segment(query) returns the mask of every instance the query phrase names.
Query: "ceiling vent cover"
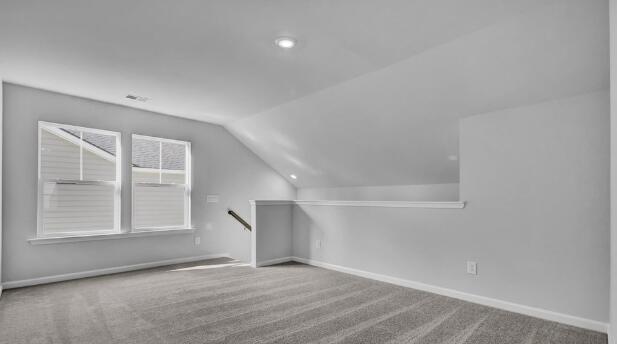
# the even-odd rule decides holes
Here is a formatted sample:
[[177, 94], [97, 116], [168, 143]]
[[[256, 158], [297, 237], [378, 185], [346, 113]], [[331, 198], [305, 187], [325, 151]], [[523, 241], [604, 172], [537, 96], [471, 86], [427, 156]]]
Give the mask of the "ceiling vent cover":
[[133, 100], [142, 102], [146, 102], [149, 98], [135, 95], [130, 94], [125, 97], [125, 98]]

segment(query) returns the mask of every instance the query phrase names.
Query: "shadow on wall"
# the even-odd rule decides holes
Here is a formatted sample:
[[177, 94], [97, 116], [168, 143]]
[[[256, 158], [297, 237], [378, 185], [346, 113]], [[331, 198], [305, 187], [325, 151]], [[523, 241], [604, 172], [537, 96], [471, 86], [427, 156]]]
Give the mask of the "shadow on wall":
[[459, 183], [447, 183], [445, 184], [405, 185], [362, 186], [351, 187], [311, 188], [304, 188], [298, 189], [298, 200], [355, 200], [378, 201], [399, 201], [422, 202], [434, 202], [459, 201]]
[[[461, 121], [461, 200], [468, 202], [465, 209], [434, 209], [297, 205], [293, 207], [293, 255], [298, 257], [423, 283], [546, 310], [589, 320], [581, 324], [596, 328], [608, 321], [609, 265], [609, 104], [607, 91], [602, 91], [469, 117]], [[477, 261], [480, 273], [474, 276], [466, 272], [466, 261]], [[317, 248], [316, 240], [321, 240], [321, 248]]]
[[323, 261], [322, 247], [325, 247], [327, 243], [326, 231], [322, 229], [318, 222], [313, 220], [310, 215], [300, 206], [294, 206], [292, 216], [293, 224], [292, 228], [293, 232], [292, 236], [293, 240], [292, 244], [293, 250], [293, 256], [302, 257]]

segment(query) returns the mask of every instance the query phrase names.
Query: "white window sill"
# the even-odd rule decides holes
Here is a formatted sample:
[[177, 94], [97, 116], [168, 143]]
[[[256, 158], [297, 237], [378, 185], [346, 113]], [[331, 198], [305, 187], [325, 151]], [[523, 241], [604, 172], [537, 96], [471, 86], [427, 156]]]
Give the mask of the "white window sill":
[[89, 241], [104, 240], [130, 238], [143, 237], [166, 235], [187, 234], [194, 233], [195, 229], [193, 228], [178, 228], [180, 229], [148, 230], [142, 230], [137, 232], [102, 234], [89, 235], [69, 236], [45, 237], [28, 239], [28, 242], [33, 245], [48, 244], [54, 244], [76, 242]]

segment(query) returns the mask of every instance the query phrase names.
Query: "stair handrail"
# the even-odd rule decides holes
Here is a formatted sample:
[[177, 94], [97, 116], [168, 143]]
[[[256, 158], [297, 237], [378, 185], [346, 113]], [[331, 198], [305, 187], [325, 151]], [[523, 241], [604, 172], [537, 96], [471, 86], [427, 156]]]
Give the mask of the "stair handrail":
[[232, 210], [230, 209], [229, 208], [227, 213], [230, 215], [244, 226], [244, 228], [248, 230], [248, 231], [252, 231], [252, 228], [250, 224], [248, 223], [243, 219], [236, 213]]

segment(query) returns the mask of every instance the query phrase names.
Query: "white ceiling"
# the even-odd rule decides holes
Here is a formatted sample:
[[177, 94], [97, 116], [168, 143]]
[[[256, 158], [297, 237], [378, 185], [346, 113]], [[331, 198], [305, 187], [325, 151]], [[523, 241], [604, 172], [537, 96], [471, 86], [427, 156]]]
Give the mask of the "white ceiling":
[[[114, 0], [94, 1], [72, 0], [1, 0], [0, 5], [0, 74], [8, 80], [19, 83], [216, 123], [226, 123], [259, 112], [388, 65], [417, 53], [549, 2], [545, 0], [337, 0], [205, 0]], [[298, 49], [282, 51], [274, 46], [275, 37], [289, 34], [299, 40]], [[144, 104], [123, 100], [130, 93], [152, 98]]]
[[607, 2], [600, 0], [561, 0], [526, 13], [506, 19], [415, 55], [400, 62], [238, 121], [228, 126], [231, 131], [283, 175], [296, 174], [299, 180], [293, 181], [298, 187], [331, 186], [426, 184], [458, 182], [458, 162], [449, 158], [458, 155], [458, 120], [462, 117], [605, 89], [609, 83], [609, 58]]
[[[608, 87], [608, 23], [607, 0], [269, 0], [181, 0], [107, 0], [103, 1], [63, 0], [1, 0], [0, 5], [0, 75], [8, 81], [225, 125], [283, 175], [298, 174], [298, 186], [330, 186], [441, 183], [458, 181], [458, 162], [447, 158], [457, 154], [459, 117]], [[279, 35], [295, 36], [299, 42], [298, 48], [284, 52], [272, 44]], [[139, 103], [123, 99], [129, 93], [151, 98], [147, 103]]]

